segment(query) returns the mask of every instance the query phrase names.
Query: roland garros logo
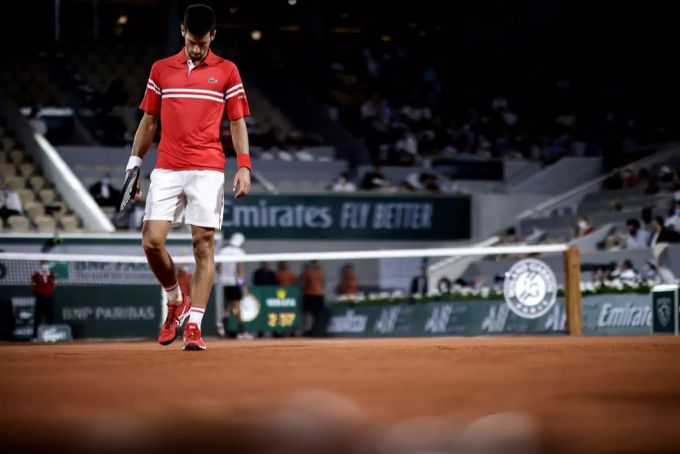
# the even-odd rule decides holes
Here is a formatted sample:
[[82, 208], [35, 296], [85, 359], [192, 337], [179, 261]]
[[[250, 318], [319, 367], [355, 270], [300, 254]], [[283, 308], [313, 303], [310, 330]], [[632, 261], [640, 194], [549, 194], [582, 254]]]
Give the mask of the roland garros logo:
[[514, 264], [506, 274], [504, 282], [504, 294], [506, 303], [513, 312], [521, 317], [531, 319], [543, 316], [552, 308], [556, 301], [557, 285], [554, 273], [544, 262], [534, 259], [524, 259]]

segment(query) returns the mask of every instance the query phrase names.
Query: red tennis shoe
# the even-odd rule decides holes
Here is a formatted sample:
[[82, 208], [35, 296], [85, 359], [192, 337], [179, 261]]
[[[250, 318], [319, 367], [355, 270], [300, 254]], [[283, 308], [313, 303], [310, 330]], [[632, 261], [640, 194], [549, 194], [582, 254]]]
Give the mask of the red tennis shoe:
[[182, 325], [189, 316], [189, 312], [191, 305], [191, 301], [188, 294], [183, 294], [183, 301], [179, 305], [168, 303], [168, 313], [159, 334], [158, 340], [161, 345], [169, 345], [175, 340]]
[[190, 350], [195, 351], [206, 350], [207, 348], [206, 344], [203, 342], [201, 332], [197, 324], [195, 323], [188, 323], [183, 332], [184, 350]]

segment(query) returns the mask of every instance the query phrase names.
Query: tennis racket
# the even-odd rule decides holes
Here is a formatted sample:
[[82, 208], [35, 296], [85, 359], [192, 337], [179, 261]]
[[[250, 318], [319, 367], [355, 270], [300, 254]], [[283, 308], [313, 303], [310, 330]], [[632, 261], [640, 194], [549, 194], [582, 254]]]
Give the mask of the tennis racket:
[[133, 167], [127, 175], [120, 194], [120, 198], [117, 205], [118, 212], [123, 212], [127, 207], [130, 201], [135, 194], [140, 173], [140, 167], [136, 166], [137, 167]]

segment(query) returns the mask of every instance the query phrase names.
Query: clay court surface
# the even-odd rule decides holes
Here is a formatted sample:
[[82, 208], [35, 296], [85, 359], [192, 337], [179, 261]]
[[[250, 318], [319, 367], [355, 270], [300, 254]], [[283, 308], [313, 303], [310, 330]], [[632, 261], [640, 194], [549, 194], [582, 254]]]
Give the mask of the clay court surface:
[[[390, 435], [393, 443], [420, 434], [447, 443], [460, 438], [473, 421], [487, 421], [486, 431], [494, 432], [493, 420], [479, 418], [502, 412], [517, 413], [501, 417], [503, 435], [512, 438], [515, 429], [521, 444], [528, 439], [542, 452], [680, 452], [680, 338], [664, 337], [588, 338], [536, 337], [528, 338], [447, 338], [364, 340], [305, 340], [211, 341], [207, 352], [182, 352], [180, 342], [164, 348], [151, 342], [0, 345], [0, 452], [13, 447], [24, 451], [47, 446], [70, 450], [168, 452], [168, 448], [205, 447], [226, 452], [303, 452], [304, 437], [315, 438], [327, 448], [308, 447], [310, 452], [398, 452], [385, 446]], [[394, 426], [407, 420], [400, 433]], [[418, 416], [438, 417], [413, 421]]]

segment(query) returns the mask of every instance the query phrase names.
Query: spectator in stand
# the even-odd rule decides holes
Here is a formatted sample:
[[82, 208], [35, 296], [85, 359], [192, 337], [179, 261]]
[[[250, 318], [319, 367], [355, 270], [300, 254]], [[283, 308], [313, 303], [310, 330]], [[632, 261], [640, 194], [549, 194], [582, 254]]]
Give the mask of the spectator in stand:
[[268, 262], [261, 262], [260, 267], [254, 271], [252, 281], [253, 285], [258, 286], [277, 286], [277, 280], [276, 275], [270, 268]]
[[294, 272], [290, 268], [289, 263], [285, 261], [278, 262], [276, 277], [278, 285], [283, 286], [294, 286], [297, 282], [297, 278]]
[[664, 218], [661, 216], [655, 216], [652, 221], [652, 228], [653, 232], [649, 244], [649, 246], [653, 247], [661, 243], [675, 243], [680, 242], [680, 233], [673, 230], [667, 229], [665, 226]]
[[576, 238], [582, 238], [590, 234], [595, 230], [591, 220], [588, 216], [580, 216], [577, 223], [576, 234]]
[[345, 264], [341, 270], [341, 276], [338, 291], [339, 295], [354, 295], [358, 294], [358, 278], [351, 264]]
[[362, 180], [361, 186], [360, 186], [362, 190], [368, 190], [379, 189], [383, 188], [387, 186], [387, 180], [381, 171], [379, 167], [375, 167], [373, 170], [365, 174]]
[[649, 246], [649, 241], [650, 237], [649, 233], [644, 230], [640, 228], [640, 222], [636, 219], [629, 219], [626, 223], [627, 228], [629, 236], [626, 242], [626, 248], [629, 249], [645, 248]]
[[111, 182], [111, 174], [107, 172], [100, 181], [90, 186], [89, 191], [97, 203], [102, 207], [115, 206], [119, 197], [120, 191], [113, 186]]
[[611, 273], [611, 277], [620, 281], [624, 285], [634, 285], [639, 283], [640, 278], [638, 274], [634, 268], [631, 260], [627, 259], [622, 262], [620, 266]]
[[15, 215], [21, 215], [23, 211], [21, 200], [17, 192], [9, 188], [6, 182], [2, 181], [0, 184], [0, 217], [3, 223], [7, 222], [8, 218]]
[[337, 181], [333, 184], [332, 189], [335, 192], [356, 192], [356, 185], [351, 181], [350, 176], [348, 172], [342, 172], [339, 177]]
[[667, 219], [665, 223], [665, 227], [676, 232], [680, 233], [680, 200], [675, 202], [675, 207], [673, 211], [671, 216]]
[[305, 269], [302, 276], [302, 291], [303, 295], [302, 299], [303, 311], [303, 328], [305, 335], [311, 335], [314, 327], [315, 321], [323, 309], [325, 304], [324, 300], [325, 288], [325, 278], [323, 269], [317, 260], [310, 263]]
[[645, 274], [646, 278], [652, 281], [655, 285], [670, 284], [674, 284], [678, 283], [678, 280], [670, 269], [659, 264], [657, 260], [647, 260], [646, 262], [648, 269]]
[[48, 261], [41, 261], [40, 266], [40, 270], [34, 272], [31, 278], [31, 286], [32, 294], [36, 297], [35, 308], [33, 334], [33, 338], [37, 340], [38, 326], [44, 321], [48, 324], [53, 324], [53, 309], [54, 301], [53, 296], [56, 284], [56, 275], [50, 270]]

